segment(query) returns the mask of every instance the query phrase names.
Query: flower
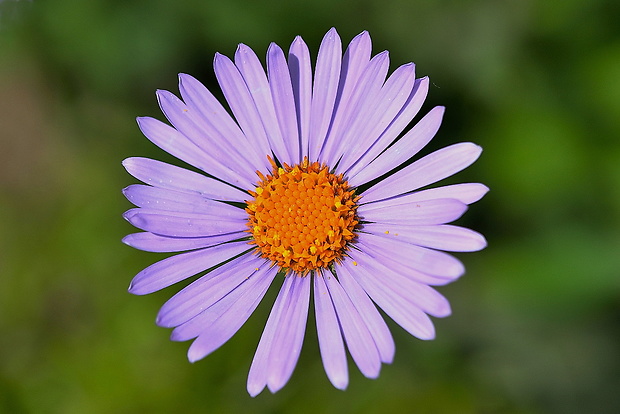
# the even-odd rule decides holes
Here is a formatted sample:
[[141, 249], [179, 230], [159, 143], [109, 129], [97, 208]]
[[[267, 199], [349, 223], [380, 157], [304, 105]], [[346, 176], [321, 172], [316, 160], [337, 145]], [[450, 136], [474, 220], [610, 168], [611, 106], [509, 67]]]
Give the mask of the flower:
[[202, 359], [228, 341], [249, 318], [275, 279], [282, 283], [251, 364], [246, 387], [253, 397], [267, 387], [274, 393], [284, 386], [292, 374], [302, 346], [312, 292], [319, 348], [326, 374], [333, 385], [342, 390], [349, 384], [345, 347], [364, 376], [376, 379], [383, 363], [392, 363], [395, 350], [393, 338], [377, 306], [411, 334], [426, 341], [436, 336], [430, 316], [445, 317], [451, 313], [448, 301], [431, 286], [448, 284], [465, 273], [462, 263], [444, 251], [477, 251], [487, 244], [480, 233], [446, 223], [456, 220], [489, 190], [483, 184], [469, 183], [422, 189], [471, 165], [482, 150], [472, 143], [460, 143], [433, 152], [397, 170], [432, 139], [440, 125], [445, 108], [435, 106], [406, 133], [402, 132], [417, 114], [428, 92], [428, 78], [415, 79], [414, 64], [401, 65], [388, 77], [389, 60], [387, 51], [371, 57], [371, 38], [365, 31], [352, 40], [343, 56], [340, 38], [333, 28], [322, 39], [313, 74], [308, 48], [300, 36], [292, 42], [287, 59], [281, 48], [272, 43], [267, 52], [267, 73], [250, 47], [240, 44], [233, 60], [217, 53], [214, 60], [215, 73], [233, 117], [205, 86], [189, 75], [180, 74], [180, 99], [168, 91], [157, 91], [158, 102], [170, 125], [148, 117], [138, 118], [139, 127], [146, 137], [162, 149], [206, 174], [145, 158], [128, 158], [122, 163], [129, 173], [147, 185], [135, 184], [124, 189], [124, 194], [137, 208], [128, 210], [123, 217], [143, 232], [127, 235], [122, 241], [135, 248], [153, 252], [179, 252], [144, 269], [133, 278], [129, 291], [136, 295], [149, 294], [204, 272], [164, 304], [157, 317], [158, 326], [173, 328], [172, 341], [194, 340], [187, 353], [191, 362]]

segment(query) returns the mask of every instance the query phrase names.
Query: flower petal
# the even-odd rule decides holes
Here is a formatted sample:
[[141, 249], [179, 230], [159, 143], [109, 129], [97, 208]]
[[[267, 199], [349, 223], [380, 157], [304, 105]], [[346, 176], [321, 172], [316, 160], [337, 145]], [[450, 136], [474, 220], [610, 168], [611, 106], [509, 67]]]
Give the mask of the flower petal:
[[369, 254], [356, 254], [355, 258], [357, 262], [357, 268], [362, 267], [374, 275], [380, 275], [382, 288], [387, 291], [391, 291], [393, 294], [401, 296], [403, 300], [420, 309], [426, 313], [436, 317], [445, 317], [450, 315], [451, 311], [450, 305], [446, 298], [439, 293], [434, 289], [426, 284], [417, 281], [383, 263], [380, 256], [371, 257]]
[[253, 256], [253, 260], [243, 265], [247, 271], [255, 270], [252, 276], [246, 280], [227, 295], [209, 307], [201, 311], [198, 315], [175, 328], [170, 336], [172, 341], [186, 341], [203, 335], [207, 335], [214, 329], [221, 329], [219, 319], [221, 318], [229, 320], [231, 325], [238, 325], [235, 331], [242, 325], [247, 318], [241, 317], [248, 312], [248, 316], [252, 313], [255, 300], [257, 305], [266, 292], [278, 271], [278, 267], [272, 267], [269, 262], [257, 256]]
[[[359, 110], [359, 115], [360, 122], [350, 128], [343, 137], [341, 149], [342, 159], [339, 165], [339, 170], [346, 171], [354, 164], [367, 152], [380, 142], [379, 139], [386, 129], [390, 125], [406, 103], [415, 85], [415, 65], [409, 64], [400, 67], [391, 75], [377, 94], [375, 98], [371, 100]], [[355, 141], [357, 145], [352, 145]]]
[[381, 366], [381, 359], [373, 338], [364, 320], [358, 312], [355, 306], [335, 277], [327, 276], [326, 281], [338, 318], [343, 333], [350, 353], [363, 375], [369, 378], [374, 378], [378, 377]]
[[432, 322], [426, 314], [419, 309], [409, 303], [400, 295], [393, 291], [387, 290], [377, 278], [381, 276], [374, 275], [367, 269], [359, 264], [355, 265], [351, 261], [347, 261], [342, 265], [352, 274], [354, 274], [357, 281], [376, 304], [397, 323], [411, 334], [421, 339], [426, 340], [434, 339], [435, 335], [435, 331]]
[[408, 226], [397, 224], [369, 223], [364, 225], [364, 232], [370, 233], [391, 240], [395, 240], [420, 246], [447, 251], [464, 252], [478, 251], [486, 247], [486, 240], [481, 234], [472, 230], [466, 228], [450, 225], [412, 226]]
[[298, 124], [298, 134], [300, 138], [300, 161], [307, 155], [308, 157], [310, 133], [310, 117], [312, 102], [312, 72], [310, 54], [307, 45], [300, 36], [297, 36], [290, 46], [288, 63], [295, 102]]
[[[199, 113], [189, 109], [180, 99], [170, 92], [163, 90], [157, 90], [157, 96], [160, 107], [168, 120], [175, 128], [203, 151], [208, 162], [211, 174], [225, 180], [234, 177], [240, 181], [242, 188], [250, 188], [256, 177], [255, 171], [250, 167], [247, 159], [233, 147], [225, 144], [218, 138], [218, 134], [203, 121]], [[237, 162], [228, 162], [224, 160], [236, 160]]]
[[[332, 143], [330, 155], [323, 160], [332, 165], [336, 164], [343, 155], [350, 151], [354, 151], [357, 146], [364, 146], [366, 142], [361, 138], [368, 132], [367, 127], [371, 118], [369, 113], [374, 113], [379, 103], [381, 88], [386, 78], [389, 67], [389, 54], [385, 51], [373, 57], [367, 65], [357, 82], [354, 91], [344, 107], [340, 119], [335, 119], [326, 144]], [[325, 148], [326, 152], [331, 148]], [[355, 146], [351, 145], [355, 141]]]
[[455, 199], [433, 199], [412, 203], [382, 206], [373, 206], [381, 202], [371, 204], [363, 205], [358, 208], [358, 214], [364, 221], [382, 223], [409, 225], [426, 225], [443, 224], [459, 219], [467, 209], [467, 205]]
[[278, 272], [277, 268], [265, 266], [258, 272], [232, 292], [199, 315], [173, 331], [173, 335], [179, 335], [179, 329], [190, 324], [196, 329], [202, 330], [197, 339], [193, 342], [188, 351], [188, 358], [192, 363], [205, 357], [228, 341], [241, 327], [254, 311], [264, 296], [274, 278]]
[[314, 276], [314, 302], [317, 331], [319, 346], [324, 368], [327, 375], [331, 383], [337, 388], [342, 390], [346, 389], [348, 382], [348, 372], [346, 355], [339, 323], [329, 291], [325, 283], [325, 277], [321, 276]]
[[419, 202], [437, 199], [456, 199], [463, 203], [468, 205], [480, 200], [489, 190], [486, 186], [476, 183], [464, 183], [432, 188], [386, 199], [378, 202], [374, 202], [364, 205], [364, 211], [368, 211], [376, 209], [381, 209], [393, 206], [402, 206]]
[[162, 289], [187, 278], [197, 274], [245, 252], [249, 250], [247, 242], [232, 242], [203, 249], [175, 255], [155, 263], [146, 268], [137, 274], [133, 279], [129, 288], [130, 293], [138, 295], [142, 295], [154, 292]]
[[212, 200], [196, 193], [190, 193], [138, 184], [134, 184], [123, 189], [123, 193], [130, 202], [139, 207], [149, 208], [156, 210], [213, 215], [242, 219], [247, 215], [243, 209], [221, 202]]
[[217, 53], [214, 60], [215, 73], [223, 93], [234, 115], [242, 130], [248, 139], [249, 146], [258, 154], [262, 154], [266, 157], [272, 153], [269, 144], [268, 139], [259, 116], [258, 111], [242, 75], [237, 68], [229, 58], [221, 54]]
[[225, 147], [232, 151], [236, 152], [241, 160], [247, 160], [249, 166], [257, 168], [263, 166], [268, 168], [269, 164], [264, 154], [253, 151], [248, 139], [223, 106], [204, 85], [190, 75], [184, 74], [179, 74], [179, 88], [182, 97], [190, 111], [199, 115], [199, 126], [210, 138], [216, 146]]
[[280, 160], [290, 164], [301, 162], [300, 151], [300, 141], [298, 127], [298, 123], [291, 77], [284, 53], [280, 47], [272, 42], [267, 52], [268, 81], [273, 101], [277, 121], [283, 136], [288, 158]]
[[131, 209], [124, 213], [124, 218], [137, 228], [164, 236], [175, 237], [201, 237], [232, 233], [247, 230], [246, 221], [237, 217], [238, 213], [224, 209], [221, 210], [223, 216], [174, 212], [143, 208]]
[[413, 128], [380, 155], [355, 176], [356, 182], [364, 183], [379, 177], [384, 174], [400, 165], [415, 155], [434, 137], [438, 130], [441, 123], [445, 108], [439, 106], [434, 108], [417, 123], [413, 127]]
[[292, 374], [300, 353], [305, 330], [309, 302], [310, 284], [310, 277], [300, 277], [292, 275], [286, 278], [270, 314], [251, 366], [248, 378], [248, 391], [251, 396], [256, 396], [267, 385], [271, 392], [276, 392], [284, 386]]
[[214, 304], [236, 288], [258, 271], [258, 267], [252, 267], [248, 264], [256, 261], [256, 256], [250, 254], [238, 257], [211, 271], [196, 280], [177, 293], [164, 304], [157, 315], [157, 325], [164, 327], [174, 327], [186, 322]]
[[347, 176], [352, 177], [349, 181], [351, 185], [358, 186], [364, 183], [355, 179], [354, 176], [366, 168], [366, 166], [390, 145], [402, 132], [410, 123], [420, 109], [427, 95], [429, 87], [429, 79], [426, 77], [415, 81], [414, 86], [405, 103], [393, 120], [377, 140], [374, 145], [363, 154], [348, 171]]
[[126, 236], [122, 239], [123, 243], [140, 250], [152, 252], [175, 252], [198, 249], [212, 246], [223, 243], [228, 242], [247, 237], [247, 233], [243, 231], [238, 232], [205, 237], [182, 238], [161, 236], [148, 232], [142, 232], [130, 234]]
[[[340, 134], [342, 121], [350, 114], [351, 108], [351, 96], [356, 90], [356, 86], [359, 78], [368, 63], [370, 59], [372, 44], [368, 32], [364, 31], [355, 37], [349, 44], [345, 52], [342, 62], [338, 91], [336, 97], [334, 115], [332, 125], [330, 128], [329, 135], [321, 152], [320, 158], [331, 164], [335, 164], [337, 160], [332, 158], [333, 150], [338, 142], [337, 138]], [[330, 139], [331, 135], [335, 136]]]
[[376, 201], [400, 195], [412, 191], [429, 184], [436, 182], [452, 175], [471, 165], [479, 156], [482, 148], [472, 143], [459, 143], [436, 151], [416, 161], [410, 165], [382, 180], [363, 193], [364, 202]]
[[317, 160], [327, 134], [328, 129], [332, 118], [336, 96], [338, 89], [342, 59], [342, 50], [341, 41], [335, 29], [333, 28], [327, 32], [322, 41], [318, 53], [315, 70], [311, 108], [310, 125], [309, 156], [310, 160]]
[[335, 266], [339, 281], [365, 322], [369, 330], [372, 335], [376, 346], [380, 354], [381, 361], [385, 363], [392, 363], [395, 351], [395, 346], [394, 341], [387, 325], [375, 306], [365, 292], [355, 280], [354, 276], [350, 274], [346, 267], [336, 264]]
[[252, 122], [262, 125], [267, 136], [270, 148], [280, 162], [284, 162], [291, 163], [292, 157], [285, 144], [283, 135], [280, 129], [270, 88], [265, 72], [258, 58], [252, 49], [243, 44], [239, 44], [235, 54], [235, 64], [242, 75], [255, 106], [257, 112], [258, 120], [254, 116]]
[[412, 244], [401, 242], [396, 239], [388, 239], [371, 234], [363, 233], [358, 236], [358, 243], [363, 250], [364, 246], [369, 246], [378, 252], [382, 252], [393, 260], [400, 262], [414, 269], [427, 274], [443, 278], [457, 278], [463, 275], [465, 271], [464, 267], [460, 261], [454, 257], [443, 252], [425, 248]]
[[137, 119], [139, 127], [144, 135], [152, 142], [163, 150], [180, 159], [216, 177], [243, 189], [247, 181], [244, 177], [230, 170], [222, 168], [217, 168], [213, 163], [213, 158], [205, 152], [184, 135], [172, 127], [162, 122], [150, 117], [141, 117]]
[[151, 159], [138, 157], [124, 159], [123, 165], [129, 173], [137, 179], [152, 186], [160, 188], [166, 188], [189, 193], [196, 193], [208, 198], [215, 200], [220, 200], [242, 202], [249, 198], [248, 194], [236, 188], [222, 182], [186, 169]]

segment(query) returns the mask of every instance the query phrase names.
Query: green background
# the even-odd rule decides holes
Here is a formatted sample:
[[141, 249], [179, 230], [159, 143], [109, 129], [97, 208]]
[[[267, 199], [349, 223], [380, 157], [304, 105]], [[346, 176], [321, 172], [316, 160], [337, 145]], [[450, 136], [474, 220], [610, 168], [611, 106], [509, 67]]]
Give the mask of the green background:
[[[547, 2], [530, 0], [412, 1], [254, 1], [0, 0], [0, 413], [200, 413], [223, 412], [278, 413], [620, 413], [620, 58], [620, 2], [609, 0]], [[140, 133], [133, 118], [147, 114], [162, 119], [153, 91], [159, 88], [177, 92], [177, 72], [191, 73], [216, 91], [211, 58], [217, 50], [231, 57], [239, 41], [249, 44], [262, 58], [271, 40], [286, 49], [296, 34], [302, 35], [315, 55], [323, 34], [335, 25], [345, 44], [362, 30], [370, 30], [374, 52], [389, 49], [393, 68], [414, 60], [419, 76], [429, 75], [433, 84], [424, 111], [441, 104], [447, 106], [444, 125], [428, 150], [461, 141], [473, 141], [485, 147], [480, 161], [458, 176], [458, 181], [483, 181], [492, 191], [458, 222], [485, 233], [490, 247], [479, 253], [460, 255], [469, 271], [460, 281], [440, 289], [451, 301], [454, 316], [436, 321], [437, 340], [420, 342], [391, 322], [397, 348], [394, 364], [384, 366], [378, 380], [367, 380], [350, 363], [351, 381], [346, 393], [332, 388], [323, 371], [311, 318], [301, 358], [289, 384], [274, 396], [266, 391], [253, 400], [244, 389], [248, 369], [275, 292], [271, 291], [254, 316], [229, 343], [202, 361], [190, 365], [185, 356], [188, 343], [170, 343], [167, 330], [154, 326], [157, 309], [177, 288], [138, 298], [125, 292], [134, 274], [163, 255], [136, 251], [119, 242], [133, 228], [120, 217], [130, 206], [119, 190], [134, 181], [120, 166], [121, 159], [137, 155], [170, 161], [171, 157], [151, 145]]]

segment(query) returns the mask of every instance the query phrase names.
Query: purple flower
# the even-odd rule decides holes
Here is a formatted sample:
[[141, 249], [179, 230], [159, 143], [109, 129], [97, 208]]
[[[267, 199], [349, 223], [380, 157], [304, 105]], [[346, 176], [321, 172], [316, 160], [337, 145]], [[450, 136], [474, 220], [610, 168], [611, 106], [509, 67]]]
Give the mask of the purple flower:
[[430, 316], [445, 317], [451, 313], [448, 301], [431, 286], [447, 284], [464, 274], [463, 264], [444, 251], [477, 251], [487, 244], [482, 234], [449, 224], [489, 190], [483, 184], [469, 183], [422, 189], [469, 166], [480, 156], [481, 148], [471, 143], [459, 143], [434, 152], [394, 172], [428, 143], [439, 128], [445, 108], [435, 106], [406, 133], [402, 133], [420, 109], [428, 90], [428, 78], [415, 79], [414, 64], [403, 65], [388, 76], [388, 52], [371, 56], [371, 38], [365, 31], [352, 40], [343, 56], [340, 37], [333, 28], [323, 38], [313, 73], [308, 48], [300, 36], [291, 43], [287, 59], [281, 48], [272, 43], [267, 52], [267, 73], [250, 47], [239, 45], [233, 61], [218, 53], [214, 59], [215, 73], [233, 117], [199, 81], [186, 74], [180, 74], [180, 99], [166, 90], [156, 92], [162, 110], [172, 126], [149, 117], [138, 118], [139, 129], [156, 145], [208, 175], [145, 158], [129, 158], [122, 163], [130, 174], [144, 183], [127, 186], [123, 194], [138, 207], [125, 212], [125, 219], [144, 232], [127, 235], [123, 242], [138, 249], [155, 252], [181, 252], [147, 267], [134, 278], [128, 291], [141, 296], [203, 273], [164, 304], [157, 317], [158, 326], [173, 328], [172, 341], [194, 340], [187, 354], [191, 362], [205, 357], [229, 340], [253, 312], [274, 280], [282, 283], [251, 365], [246, 389], [254, 397], [267, 386], [274, 393], [283, 387], [293, 373], [302, 345], [312, 293], [320, 353], [329, 380], [340, 390], [348, 386], [348, 371], [344, 344], [363, 375], [370, 378], [378, 377], [382, 363], [393, 362], [394, 340], [376, 305], [412, 335], [428, 341], [436, 336]]

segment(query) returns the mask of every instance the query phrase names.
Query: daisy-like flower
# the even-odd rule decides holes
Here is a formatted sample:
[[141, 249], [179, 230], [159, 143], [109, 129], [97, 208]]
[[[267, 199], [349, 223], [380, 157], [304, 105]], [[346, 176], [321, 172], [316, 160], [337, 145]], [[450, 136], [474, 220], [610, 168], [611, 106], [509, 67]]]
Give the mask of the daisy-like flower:
[[431, 286], [447, 284], [464, 274], [463, 264], [444, 251], [477, 251], [487, 244], [481, 234], [448, 223], [460, 218], [469, 204], [478, 200], [489, 190], [482, 184], [470, 183], [423, 189], [471, 165], [482, 150], [472, 143], [460, 143], [435, 151], [395, 171], [428, 143], [439, 128], [445, 108], [435, 107], [403, 134], [427, 97], [428, 78], [415, 79], [414, 64], [402, 65], [388, 76], [388, 52], [371, 56], [371, 38], [365, 31], [353, 39], [344, 53], [336, 29], [331, 29], [322, 40], [313, 73], [309, 50], [300, 36], [291, 43], [287, 58], [281, 48], [271, 43], [266, 55], [266, 73], [255, 53], [246, 45], [239, 45], [233, 60], [217, 53], [214, 61], [215, 73], [233, 117], [201, 82], [186, 74], [180, 74], [180, 99], [168, 91], [157, 91], [158, 102], [170, 125], [148, 117], [137, 119], [142, 133], [157, 146], [206, 174], [145, 158], [127, 158], [123, 164], [129, 173], [142, 182], [123, 189], [125, 196], [138, 207], [125, 212], [125, 219], [144, 232], [127, 235], [123, 242], [138, 249], [155, 252], [180, 252], [143, 269], [133, 280], [128, 291], [138, 295], [149, 294], [202, 273], [162, 306], [156, 324], [173, 329], [172, 341], [194, 340], [187, 354], [191, 362], [205, 357], [231, 338], [254, 311], [272, 283], [281, 284], [250, 367], [247, 390], [254, 397], [267, 386], [274, 393], [283, 387], [293, 373], [302, 345], [312, 295], [320, 352], [327, 377], [340, 390], [348, 386], [347, 350], [365, 377], [377, 378], [382, 363], [391, 363], [395, 352], [394, 340], [377, 306], [412, 335], [428, 341], [436, 336], [430, 316], [445, 317], [451, 313], [448, 301]]

